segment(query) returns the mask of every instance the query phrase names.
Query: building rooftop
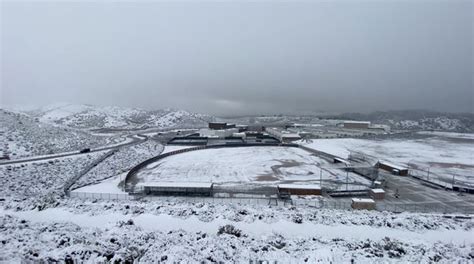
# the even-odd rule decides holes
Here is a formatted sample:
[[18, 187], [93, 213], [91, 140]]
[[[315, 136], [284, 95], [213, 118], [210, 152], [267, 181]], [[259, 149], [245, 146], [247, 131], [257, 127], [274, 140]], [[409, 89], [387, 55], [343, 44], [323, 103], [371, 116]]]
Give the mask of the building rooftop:
[[180, 188], [212, 188], [213, 183], [209, 182], [145, 182], [143, 183], [138, 183], [137, 186], [146, 187], [168, 187], [173, 188], [171, 187]]
[[370, 125], [371, 122], [369, 121], [352, 121], [348, 120], [350, 121], [344, 121], [344, 124], [366, 124]]
[[366, 198], [352, 198], [352, 202], [365, 203], [374, 203], [376, 202], [372, 199]]
[[293, 184], [281, 184], [277, 185], [278, 188], [289, 189], [313, 189], [311, 190], [317, 189], [321, 189], [320, 185], [312, 184], [305, 185]]
[[374, 193], [384, 193], [386, 192], [382, 189], [378, 188], [376, 189], [375, 189], [370, 190]]
[[228, 123], [224, 122], [209, 122], [209, 124], [214, 124], [225, 125]]
[[407, 167], [403, 167], [403, 166], [391, 163], [387, 161], [382, 160], [380, 161], [379, 162], [379, 163], [393, 168], [399, 170], [405, 170], [409, 169]]

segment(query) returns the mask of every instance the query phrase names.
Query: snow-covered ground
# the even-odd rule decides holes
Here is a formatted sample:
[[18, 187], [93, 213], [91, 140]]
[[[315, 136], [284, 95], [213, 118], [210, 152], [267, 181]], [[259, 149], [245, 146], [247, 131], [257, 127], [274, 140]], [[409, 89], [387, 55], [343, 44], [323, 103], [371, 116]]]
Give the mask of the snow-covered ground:
[[435, 261], [469, 263], [474, 256], [473, 221], [469, 219], [451, 219], [439, 215], [358, 211], [350, 211], [287, 207], [278, 207], [177, 202], [172, 200], [128, 201], [117, 203], [90, 200], [86, 201], [71, 199], [60, 201], [58, 207], [39, 211], [35, 210], [17, 211], [15, 205], [7, 206], [0, 210], [0, 233], [2, 237], [0, 259], [15, 261], [65, 260], [70, 259], [93, 262], [121, 260], [138, 261], [145, 263], [158, 260], [166, 263], [181, 262], [245, 262], [261, 260], [284, 262], [298, 262], [346, 263], [353, 260], [357, 263], [378, 262], [416, 262], [426, 263]]
[[431, 137], [419, 139], [392, 139], [372, 140], [347, 138], [341, 139], [318, 139], [314, 140], [310, 143], [302, 142], [302, 144], [314, 149], [335, 155], [346, 159], [352, 151], [360, 152], [374, 157], [380, 160], [385, 160], [399, 165], [406, 166], [410, 164], [426, 171], [429, 167], [430, 176], [435, 176], [450, 182], [454, 173], [457, 180], [462, 180], [467, 182], [474, 183], [474, 142], [472, 134], [448, 133], [434, 133], [435, 137]]
[[87, 185], [78, 188], [71, 191], [71, 193], [91, 193], [120, 194], [127, 194], [127, 192], [125, 192], [121, 186], [123, 186], [122, 183], [127, 173], [124, 172], [116, 176], [113, 176], [103, 180], [99, 181], [99, 183]]
[[190, 148], [195, 146], [185, 145], [166, 145], [164, 150], [163, 153], [163, 154], [166, 153], [178, 150]]
[[[83, 200], [59, 196], [49, 200], [41, 200], [48, 190], [60, 188], [68, 177], [57, 177], [80, 170], [94, 160], [86, 157], [100, 153], [92, 153], [81, 156], [65, 158], [55, 162], [35, 162], [15, 166], [15, 171], [8, 174], [0, 173], [2, 182], [15, 180], [1, 192], [15, 194], [14, 198], [0, 199], [0, 261], [10, 262], [48, 262], [72, 260], [79, 262], [137, 261], [141, 263], [160, 261], [165, 263], [182, 262], [186, 263], [207, 262], [245, 262], [263, 260], [284, 262], [333, 263], [346, 263], [353, 260], [357, 263], [378, 262], [417, 262], [426, 263], [435, 261], [469, 263], [474, 256], [473, 228], [474, 224], [471, 219], [449, 219], [440, 215], [357, 211], [331, 210], [302, 206], [296, 207], [259, 205], [250, 203], [234, 204], [219, 204], [188, 201], [164, 197], [134, 201]], [[272, 153], [267, 159], [295, 159], [302, 162], [322, 162], [304, 151], [296, 148], [274, 150], [259, 147]], [[96, 185], [85, 186], [76, 191], [122, 193], [118, 185], [123, 174], [108, 179]], [[262, 154], [250, 151], [245, 155], [260, 156]], [[200, 155], [203, 160], [215, 155]], [[235, 152], [231, 152], [222, 157], [235, 156]], [[118, 160], [108, 165], [113, 166], [120, 164]], [[139, 148], [145, 151], [150, 148]]]
[[139, 144], [121, 148], [111, 156], [99, 164], [78, 180], [72, 187], [73, 189], [94, 183], [100, 183], [103, 179], [107, 179], [127, 172], [137, 164], [145, 160], [158, 155], [162, 153], [163, 149], [163, 145], [155, 141], [149, 140]]
[[73, 177], [99, 157], [105, 153], [100, 152], [96, 152], [83, 155], [61, 158], [45, 161], [38, 161], [25, 163], [0, 166], [0, 189], [1, 197], [11, 199], [27, 199], [34, 204], [37, 199], [41, 199], [53, 195], [60, 195], [67, 180]]
[[[184, 198], [155, 197], [138, 200], [111, 201], [107, 200], [70, 198], [62, 195], [63, 185], [106, 152], [98, 152], [77, 156], [0, 166], [0, 263], [37, 262], [127, 262], [199, 263], [222, 262], [246, 263], [261, 261], [284, 263], [332, 263], [417, 262], [472, 263], [474, 256], [474, 220], [467, 218], [448, 218], [444, 215], [317, 209], [316, 202], [329, 202], [330, 198], [308, 198], [315, 206], [304, 204], [296, 206], [244, 202], [219, 204], [202, 199], [197, 202]], [[299, 148], [268, 147], [201, 150], [172, 156], [151, 165], [143, 176], [145, 180], [174, 181], [194, 181], [275, 183], [282, 182], [319, 182], [321, 167], [323, 180], [329, 184], [333, 181], [346, 182], [346, 173], [325, 161]], [[84, 145], [111, 144], [109, 139], [61, 126], [88, 128], [106, 126], [134, 127], [127, 120], [141, 120], [139, 124], [170, 126], [203, 121], [197, 116], [189, 115], [185, 112], [169, 111], [170, 115], [157, 111], [154, 118], [134, 112], [111, 114], [109, 109], [102, 114], [75, 106], [65, 107], [59, 106], [40, 113], [37, 118], [46, 118], [53, 126], [25, 116], [4, 111], [0, 112], [0, 141], [3, 152], [18, 154], [13, 157], [44, 154], [54, 151], [74, 150]], [[345, 154], [352, 148], [364, 149], [371, 153], [386, 155], [388, 160], [396, 163], [410, 156], [421, 162], [430, 162], [425, 157], [435, 157], [447, 164], [454, 161], [472, 164], [471, 144], [465, 136], [437, 134], [434, 138], [420, 140], [352, 141], [313, 141], [316, 149]], [[159, 143], [149, 141], [123, 148], [89, 171], [76, 185], [76, 192], [123, 194], [120, 182], [131, 167], [144, 160], [161, 153], [184, 148], [189, 146], [166, 146], [165, 151]], [[368, 184], [368, 180], [349, 173], [349, 181]]]
[[299, 148], [281, 147], [242, 147], [238, 148], [232, 148], [210, 149], [188, 152], [168, 157], [149, 165], [137, 174], [138, 182], [171, 182], [176, 181], [183, 182], [209, 182], [231, 184], [235, 183], [272, 184], [284, 182], [318, 182], [322, 179], [327, 184], [334, 184], [333, 182], [345, 182], [347, 175], [349, 183], [357, 183], [369, 185], [369, 181], [356, 174], [348, 173], [334, 167], [334, 165]]
[[426, 135], [443, 137], [448, 138], [469, 139], [470, 139], [474, 140], [474, 133], [460, 133], [450, 132], [432, 131], [419, 131], [421, 132], [417, 132], [417, 134]]
[[74, 151], [78, 151], [85, 148], [94, 148], [106, 145], [112, 140], [108, 137], [93, 135], [86, 132], [68, 128], [53, 126], [49, 124], [42, 123], [35, 119], [24, 115], [6, 111], [0, 109], [0, 150], [2, 155], [7, 155], [12, 159], [16, 159], [24, 157], [29, 157]]
[[212, 117], [182, 110], [170, 109], [164, 109], [148, 111], [143, 109], [112, 106], [104, 106], [82, 105], [66, 103], [58, 103], [42, 107], [39, 109], [29, 109], [23, 112], [31, 116], [39, 119], [39, 121], [56, 125], [61, 125], [75, 128], [88, 129], [117, 128], [124, 129], [147, 128], [151, 127], [158, 128], [187, 127], [202, 127], [206, 126], [206, 121], [212, 120]]

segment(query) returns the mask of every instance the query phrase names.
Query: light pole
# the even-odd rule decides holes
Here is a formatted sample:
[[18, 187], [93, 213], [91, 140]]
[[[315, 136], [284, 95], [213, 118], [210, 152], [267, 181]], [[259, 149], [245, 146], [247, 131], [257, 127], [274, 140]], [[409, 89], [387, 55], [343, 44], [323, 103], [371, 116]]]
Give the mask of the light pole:
[[320, 168], [320, 187], [322, 190], [322, 168]]
[[349, 172], [350, 171], [346, 170], [346, 191], [348, 191], [348, 176]]

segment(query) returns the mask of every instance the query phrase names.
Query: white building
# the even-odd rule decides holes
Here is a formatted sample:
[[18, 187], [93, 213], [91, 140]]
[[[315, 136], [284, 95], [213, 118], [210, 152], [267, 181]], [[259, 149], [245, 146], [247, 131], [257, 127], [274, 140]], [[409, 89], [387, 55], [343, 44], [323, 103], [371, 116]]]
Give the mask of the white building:
[[227, 129], [217, 130], [209, 129], [205, 128], [207, 129], [200, 129], [199, 131], [199, 135], [202, 137], [216, 138], [220, 138], [231, 137], [234, 133], [238, 133], [238, 129], [236, 128]]
[[286, 130], [282, 130], [277, 128], [266, 128], [266, 130], [265, 131], [270, 135], [278, 139], [283, 142], [285, 142], [297, 140], [301, 139], [301, 136], [297, 133], [293, 133]]

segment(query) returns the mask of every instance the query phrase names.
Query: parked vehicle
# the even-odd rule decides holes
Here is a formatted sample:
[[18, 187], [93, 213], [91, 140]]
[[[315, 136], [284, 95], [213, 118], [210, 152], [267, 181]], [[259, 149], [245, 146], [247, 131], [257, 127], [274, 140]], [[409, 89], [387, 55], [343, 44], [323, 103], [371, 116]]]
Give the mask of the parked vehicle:
[[79, 152], [82, 153], [87, 153], [91, 151], [91, 149], [90, 148], [87, 148], [83, 149]]

